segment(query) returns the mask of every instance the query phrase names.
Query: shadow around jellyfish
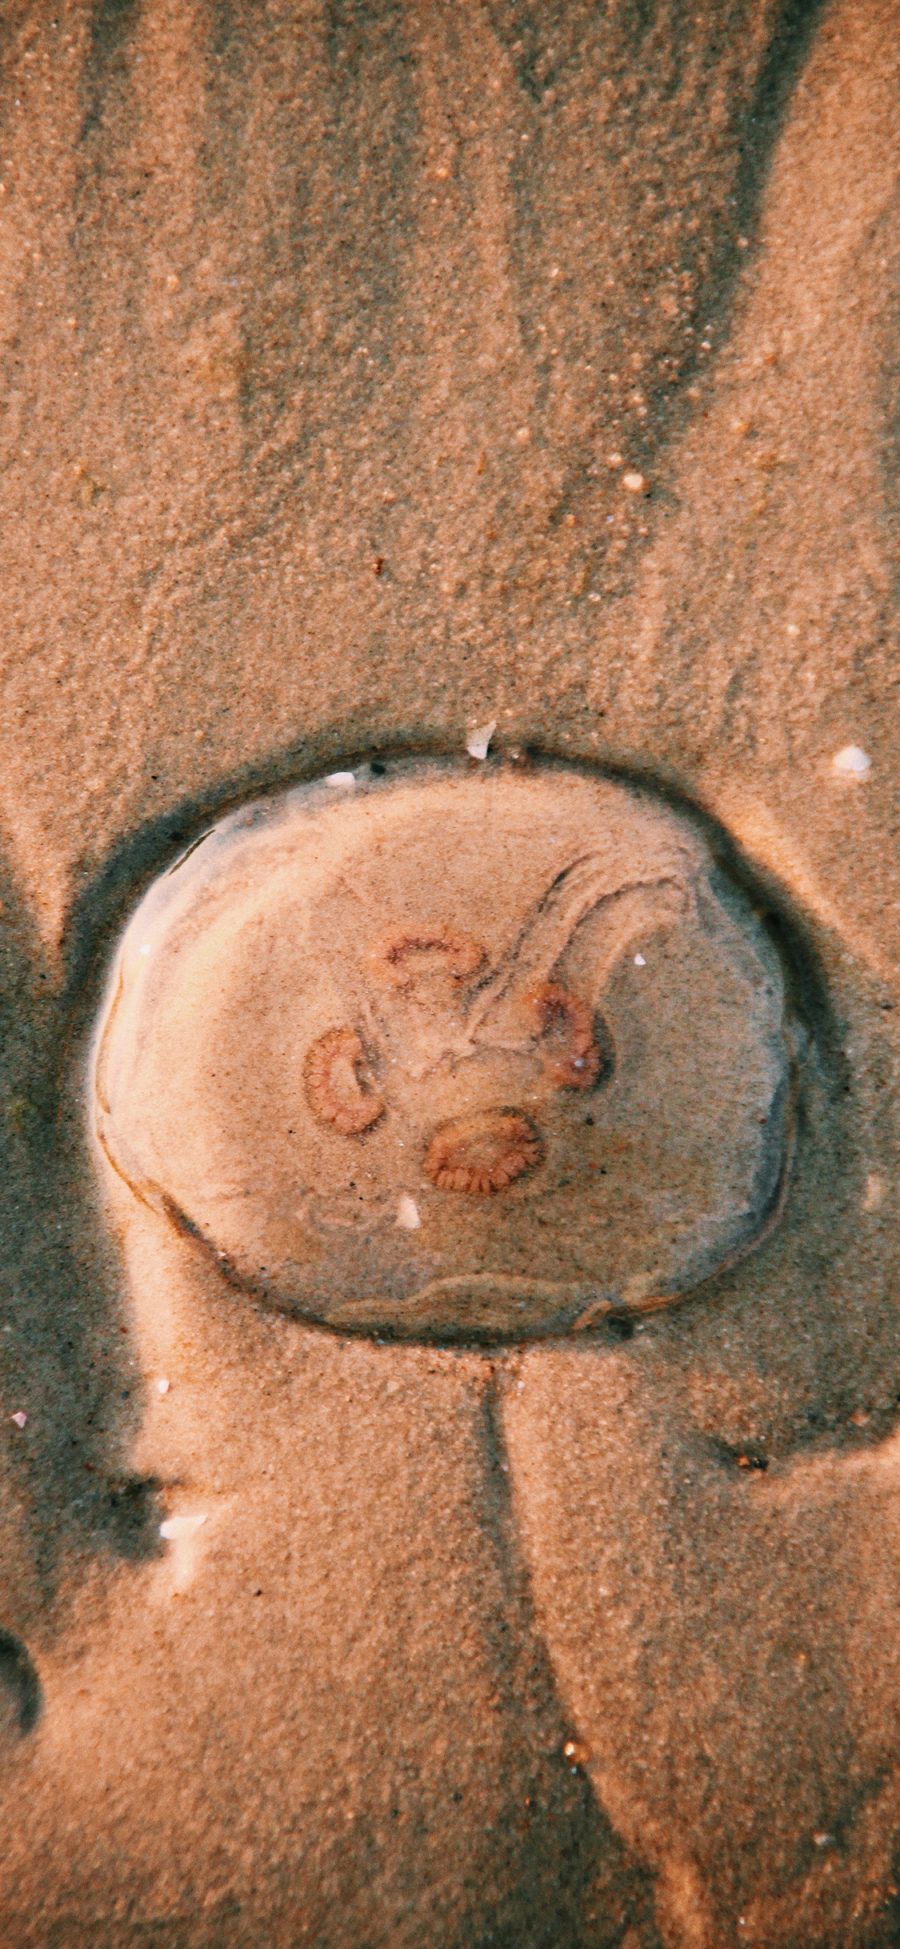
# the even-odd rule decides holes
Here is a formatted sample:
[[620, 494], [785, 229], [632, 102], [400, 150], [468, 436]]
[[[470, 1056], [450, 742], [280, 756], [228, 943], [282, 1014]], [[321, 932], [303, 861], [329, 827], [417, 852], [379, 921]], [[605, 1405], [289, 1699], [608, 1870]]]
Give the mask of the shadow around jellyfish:
[[142, 1411], [128, 1368], [128, 1333], [121, 1316], [119, 1262], [100, 1219], [89, 1163], [85, 1157], [81, 1112], [73, 1096], [68, 1063], [71, 1016], [70, 994], [44, 951], [10, 871], [0, 863], [3, 909], [0, 963], [0, 1176], [4, 1249], [0, 1266], [0, 1347], [6, 1399], [28, 1417], [21, 1429], [8, 1420], [3, 1430], [3, 1469], [0, 1493], [8, 1589], [17, 1624], [53, 1595], [61, 1560], [105, 1551], [126, 1559], [156, 1553], [153, 1485], [133, 1480], [124, 1460]]
[[[44, 1404], [30, 1413], [26, 1442], [9, 1442], [16, 1467], [27, 1456], [28, 1523], [37, 1544], [41, 1591], [52, 1598], [60, 1552], [144, 1561], [160, 1551], [156, 1484], [129, 1475], [125, 1458], [142, 1416], [142, 1400], [128, 1387], [130, 1339], [121, 1312], [118, 1253], [105, 1230], [94, 1168], [84, 1137], [82, 1062], [119, 930], [146, 885], [185, 856], [222, 813], [263, 792], [299, 782], [296, 754], [288, 752], [262, 776], [249, 772], [128, 837], [79, 899], [69, 920], [65, 983], [45, 1002], [50, 972], [10, 881], [3, 1004], [7, 1023], [20, 1022], [20, 1040], [6, 1043], [7, 1088], [25, 1105], [4, 1128], [5, 1196], [15, 1217], [16, 1355], [23, 1389], [42, 1388]], [[773, 1233], [742, 1263], [717, 1274], [644, 1327], [675, 1351], [685, 1338], [701, 1362], [725, 1314], [733, 1341], [751, 1349], [767, 1339], [799, 1373], [796, 1410], [779, 1438], [780, 1458], [811, 1444], [839, 1449], [882, 1439], [896, 1418], [896, 1399], [863, 1428], [840, 1413], [840, 1392], [858, 1374], [861, 1356], [877, 1374], [893, 1324], [887, 1307], [831, 1306], [827, 1335], [809, 1352], [808, 1303], [828, 1260], [852, 1239], [865, 1163], [849, 1115], [845, 1029], [834, 1007], [812, 928], [773, 878], [747, 864], [729, 834], [676, 786], [635, 768], [581, 767], [535, 752], [533, 762], [627, 784], [696, 825], [726, 876], [737, 882], [777, 947], [791, 1006], [809, 1038], [799, 1099], [796, 1153], [785, 1211]], [[552, 1811], [552, 1829], [563, 1850], [571, 1913], [553, 1939], [556, 1945], [580, 1943], [597, 1889], [604, 1886], [602, 1909], [611, 1946], [630, 1928], [641, 1945], [655, 1943], [651, 1875], [628, 1855], [581, 1772], [557, 1765], [535, 1767], [535, 1803]], [[510, 1700], [560, 1753], [566, 1725], [549, 1658], [540, 1639], [504, 1463], [504, 1440], [491, 1369], [501, 1372], [513, 1348], [486, 1348], [480, 1507], [472, 1510], [501, 1564], [509, 1618], [503, 1661]], [[0, 1667], [24, 1733], [37, 1722], [41, 1698], [34, 1669], [10, 1618], [0, 1642]], [[525, 1851], [535, 1912], [560, 1898], [558, 1853], [548, 1846]], [[583, 1358], [595, 1357], [635, 1331], [632, 1318], [614, 1313], [579, 1339]], [[738, 1455], [727, 1439], [710, 1437], [709, 1453], [724, 1467], [766, 1468], [766, 1454]], [[492, 1940], [513, 1945], [523, 1939], [518, 1899], [509, 1912], [496, 1910]], [[823, 1178], [828, 1182], [831, 1219], [827, 1242], [815, 1222]], [[349, 770], [361, 760], [331, 748], [324, 763]], [[777, 1267], [791, 1261], [793, 1278], [779, 1290]], [[398, 753], [385, 751], [374, 762], [387, 774]]]
[[43, 1707], [43, 1694], [38, 1674], [26, 1646], [14, 1633], [0, 1628], [0, 1721], [5, 1715], [14, 1733], [23, 1736], [33, 1731], [39, 1720]]
[[[80, 1068], [116, 936], [145, 888], [228, 811], [331, 768], [353, 769], [363, 757], [333, 736], [307, 765], [289, 748], [265, 767], [248, 766], [212, 792], [183, 799], [175, 811], [147, 822], [123, 840], [75, 902], [68, 920], [63, 981], [51, 988], [51, 969], [8, 872], [4, 883], [6, 962], [1, 1006], [17, 1033], [4, 1037], [7, 1107], [1, 1135], [9, 1287], [8, 1356], [24, 1397], [37, 1400], [25, 1443], [9, 1443], [31, 1512], [40, 1582], [52, 1588], [59, 1543], [137, 1560], [159, 1553], [156, 1484], [131, 1477], [125, 1460], [143, 1408], [129, 1381], [129, 1333], [121, 1315], [119, 1257], [104, 1225], [93, 1164], [84, 1141]], [[851, 1235], [865, 1161], [855, 1148], [846, 1108], [850, 1087], [843, 1032], [830, 997], [812, 927], [774, 877], [747, 863], [731, 836], [672, 781], [637, 767], [584, 767], [584, 772], [627, 784], [696, 823], [725, 873], [743, 889], [778, 950], [791, 1006], [809, 1033], [809, 1052], [797, 1106], [797, 1143], [786, 1209], [774, 1235], [740, 1266], [716, 1274], [652, 1325], [657, 1334], [694, 1330], [704, 1302], [716, 1314], [727, 1303], [736, 1331], [746, 1305], [758, 1305], [758, 1279], [786, 1241], [805, 1264], [802, 1301], [783, 1296], [776, 1326], [781, 1348], [796, 1343], [800, 1368], [810, 1363], [804, 1329], [809, 1284]], [[842, 1339], [876, 1371], [892, 1326], [890, 1308], [868, 1313], [864, 1332], [848, 1333], [848, 1312], [833, 1321], [825, 1404], [797, 1412], [793, 1443], [862, 1444], [884, 1437], [898, 1412], [895, 1399], [863, 1429], [849, 1427], [830, 1404], [850, 1377]], [[829, 1185], [831, 1225], [826, 1248], [809, 1228], [823, 1178]], [[374, 760], [386, 769], [400, 757], [441, 755], [412, 737]], [[594, 1346], [631, 1333], [631, 1322], [614, 1313], [588, 1336]], [[534, 750], [528, 759], [550, 771], [558, 760]]]

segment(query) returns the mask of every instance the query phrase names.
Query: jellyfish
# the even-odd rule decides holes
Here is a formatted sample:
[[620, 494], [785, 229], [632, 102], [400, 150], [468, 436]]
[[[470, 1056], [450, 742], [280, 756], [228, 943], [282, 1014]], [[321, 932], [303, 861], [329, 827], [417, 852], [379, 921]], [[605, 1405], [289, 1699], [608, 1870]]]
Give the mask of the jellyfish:
[[[227, 815], [145, 892], [118, 945], [90, 1061], [94, 1132], [106, 1164], [169, 1224], [189, 1235], [239, 1287], [290, 1313], [344, 1333], [483, 1343], [586, 1330], [609, 1314], [670, 1305], [755, 1242], [776, 1219], [789, 1171], [796, 1048], [778, 956], [757, 913], [695, 817], [622, 780], [563, 766], [469, 769], [448, 759], [362, 768], [352, 793], [338, 795], [314, 780]], [[397, 1225], [400, 1200], [414, 1201], [418, 1224]]]

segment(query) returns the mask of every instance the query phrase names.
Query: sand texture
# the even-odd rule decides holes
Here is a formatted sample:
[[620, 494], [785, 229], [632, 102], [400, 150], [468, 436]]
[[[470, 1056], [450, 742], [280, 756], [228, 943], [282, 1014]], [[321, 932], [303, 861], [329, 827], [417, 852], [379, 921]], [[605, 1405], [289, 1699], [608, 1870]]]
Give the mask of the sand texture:
[[891, 0], [579, 0], [205, 6], [193, 0], [20, 0], [0, 22], [0, 1656], [0, 1942], [37, 1949], [892, 1949], [900, 1938], [897, 1176], [896, 146], [900, 40]]

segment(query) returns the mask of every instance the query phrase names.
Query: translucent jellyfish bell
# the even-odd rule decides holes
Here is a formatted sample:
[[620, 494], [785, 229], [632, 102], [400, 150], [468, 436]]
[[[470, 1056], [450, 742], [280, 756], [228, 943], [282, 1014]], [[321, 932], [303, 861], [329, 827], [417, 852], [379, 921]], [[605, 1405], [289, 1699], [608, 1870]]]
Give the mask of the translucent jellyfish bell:
[[103, 1157], [135, 1193], [212, 1255], [233, 1283], [283, 1309], [337, 1329], [406, 1337], [487, 1340], [562, 1332], [616, 1309], [657, 1307], [692, 1288], [757, 1239], [778, 1206], [790, 1146], [791, 1052], [780, 963], [767, 936], [691, 821], [627, 785], [553, 766], [528, 772], [433, 762], [400, 763], [338, 795], [323, 780], [253, 804], [224, 819], [148, 890], [127, 927], [112, 971], [91, 1059], [93, 1118]]

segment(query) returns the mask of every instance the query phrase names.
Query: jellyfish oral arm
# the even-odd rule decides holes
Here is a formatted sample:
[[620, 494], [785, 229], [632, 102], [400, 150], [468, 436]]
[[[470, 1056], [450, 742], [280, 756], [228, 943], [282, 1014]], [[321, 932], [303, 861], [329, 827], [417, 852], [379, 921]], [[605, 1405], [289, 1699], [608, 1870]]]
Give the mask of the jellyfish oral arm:
[[531, 1002], [536, 992], [549, 983], [550, 976], [580, 926], [590, 918], [596, 925], [598, 954], [592, 969], [592, 1003], [597, 1006], [615, 966], [632, 940], [673, 922], [687, 910], [691, 896], [688, 882], [672, 873], [656, 879], [609, 887], [609, 866], [591, 854], [577, 861], [556, 879], [532, 912], [513, 949], [474, 998], [466, 1023], [473, 1042], [517, 1050], [527, 1045], [533, 1030]]

